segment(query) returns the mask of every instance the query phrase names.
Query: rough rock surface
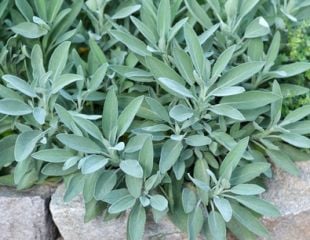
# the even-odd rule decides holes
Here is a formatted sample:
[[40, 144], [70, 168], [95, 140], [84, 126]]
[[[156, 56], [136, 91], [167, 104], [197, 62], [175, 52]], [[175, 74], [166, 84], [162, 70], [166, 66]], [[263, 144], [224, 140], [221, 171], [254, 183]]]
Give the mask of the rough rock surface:
[[[88, 223], [84, 224], [84, 205], [81, 197], [77, 197], [68, 203], [63, 203], [64, 188], [63, 186], [59, 186], [52, 198], [50, 205], [50, 210], [54, 221], [59, 230], [60, 233], [64, 240], [122, 240], [126, 239], [126, 216], [123, 216], [117, 219], [105, 222], [100, 217]], [[188, 238], [179, 231], [171, 222], [168, 218], [162, 220], [159, 224], [149, 221], [147, 224], [144, 239], [157, 240], [163, 240], [167, 239], [172, 240], [180, 240]]]
[[49, 199], [52, 193], [52, 189], [46, 186], [42, 186], [33, 188], [27, 191], [21, 191], [19, 192], [14, 189], [4, 187], [0, 187], [0, 239], [7, 240], [54, 240], [57, 234], [57, 230], [50, 217], [48, 209]]
[[276, 170], [273, 179], [268, 184], [268, 191], [264, 194], [264, 198], [274, 203], [279, 209], [282, 216], [276, 219], [264, 219], [265, 226], [270, 230], [271, 234], [270, 239], [293, 240], [305, 240], [310, 239], [310, 164], [310, 160], [305, 162], [296, 162], [300, 170], [300, 177], [295, 177], [290, 175], [279, 170]]

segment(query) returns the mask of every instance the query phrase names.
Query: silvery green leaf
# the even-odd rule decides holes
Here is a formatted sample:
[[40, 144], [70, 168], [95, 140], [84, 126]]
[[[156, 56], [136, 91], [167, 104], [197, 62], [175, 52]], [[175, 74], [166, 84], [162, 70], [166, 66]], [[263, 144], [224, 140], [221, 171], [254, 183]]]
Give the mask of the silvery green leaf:
[[218, 88], [211, 92], [210, 95], [215, 96], [221, 97], [222, 96], [229, 96], [239, 94], [245, 92], [245, 89], [243, 87], [237, 86], [231, 86], [233, 87], [228, 87]]
[[231, 184], [234, 185], [240, 184], [248, 182], [257, 177], [268, 170], [269, 168], [270, 170], [270, 164], [266, 162], [252, 162], [254, 163], [247, 164], [243, 166], [239, 167], [238, 167], [233, 171], [232, 176], [230, 180]]
[[105, 100], [103, 112], [102, 117], [102, 128], [104, 136], [111, 142], [114, 142], [116, 135], [117, 128], [118, 110], [118, 101], [114, 90], [112, 88], [108, 93]]
[[303, 135], [310, 134], [310, 127], [309, 129], [310, 124], [310, 120], [306, 120], [302, 121], [299, 121], [285, 126], [285, 129], [289, 130], [289, 131], [294, 133], [297, 134]]
[[126, 186], [129, 192], [133, 197], [138, 198], [140, 197], [142, 192], [143, 180], [142, 178], [138, 178], [128, 175], [126, 175], [125, 178]]
[[126, 195], [115, 202], [108, 208], [108, 212], [111, 214], [115, 214], [120, 213], [134, 206], [136, 200], [133, 196], [129, 195]]
[[200, 5], [196, 0], [185, 0], [185, 3], [187, 8], [193, 17], [205, 28], [210, 28], [212, 25], [212, 23], [209, 17], [206, 12]]
[[295, 176], [298, 176], [299, 174], [299, 170], [293, 162], [288, 155], [281, 151], [267, 149], [266, 152], [270, 159], [276, 166], [289, 173]]
[[88, 138], [71, 134], [63, 134], [61, 133], [56, 136], [59, 141], [68, 147], [77, 151], [93, 154], [91, 153], [101, 153], [102, 151], [102, 149], [94, 142]]
[[71, 157], [67, 159], [66, 160], [63, 165], [62, 171], [63, 170], [65, 171], [71, 168], [76, 166], [80, 159], [80, 157], [78, 156], [75, 156]]
[[105, 195], [104, 196], [101, 200], [107, 203], [112, 204], [118, 200], [119, 199], [127, 195], [129, 195], [129, 193], [127, 189], [126, 188], [122, 188], [120, 189], [116, 189], [109, 192]]
[[217, 87], [215, 88], [220, 88], [233, 86], [245, 81], [260, 71], [263, 67], [265, 63], [260, 61], [256, 61], [254, 62], [249, 62], [241, 64], [229, 70], [221, 77], [217, 83]]
[[[238, 109], [242, 110], [246, 110], [263, 107], [264, 106], [276, 101], [280, 99], [281, 97], [275, 94], [270, 92], [258, 91], [248, 91], [243, 93], [235, 95], [224, 97], [222, 99], [220, 103], [223, 104], [228, 104]], [[261, 99], [258, 102], [257, 99]]]
[[304, 72], [308, 71], [310, 68], [310, 63], [308, 62], [294, 62], [296, 63], [292, 63], [284, 65], [279, 66], [276, 70], [278, 72], [284, 72], [282, 73], [284, 74], [276, 76], [279, 78], [286, 78], [297, 75]]
[[188, 214], [189, 213], [193, 211], [197, 203], [197, 199], [196, 195], [193, 191], [188, 188], [184, 188], [182, 192], [182, 203], [184, 211], [184, 212]]
[[155, 195], [150, 196], [150, 201], [151, 207], [159, 211], [163, 211], [167, 209], [168, 207], [168, 202], [166, 198], [161, 195], [157, 194]]
[[228, 200], [224, 198], [216, 196], [216, 197], [213, 198], [213, 201], [218, 210], [221, 214], [225, 222], [229, 222], [231, 220], [232, 216], [232, 209], [230, 204]]
[[212, 236], [212, 239], [217, 240], [225, 240], [226, 238], [226, 225], [224, 220], [222, 216], [216, 211], [211, 211], [208, 216], [208, 224], [211, 236]]
[[186, 144], [187, 144], [191, 146], [198, 147], [208, 145], [211, 143], [211, 139], [210, 138], [206, 136], [200, 135], [196, 134], [198, 135], [192, 135], [185, 138], [185, 140]]
[[233, 217], [244, 226], [252, 232], [256, 234], [257, 235], [264, 237], [268, 237], [268, 231], [264, 226], [250, 211], [243, 207], [238, 204], [231, 204], [233, 209]]
[[230, 193], [231, 192], [235, 194], [242, 195], [257, 195], [262, 193], [265, 192], [265, 189], [255, 184], [239, 184], [230, 189]]
[[296, 147], [301, 148], [310, 148], [310, 139], [304, 136], [294, 133], [282, 133], [284, 134], [280, 134], [279, 136], [283, 141], [288, 143]]
[[90, 155], [81, 159], [79, 164], [79, 168], [81, 168], [82, 175], [83, 174], [88, 174], [93, 173], [101, 169], [108, 163], [108, 159], [106, 157], [98, 155]]
[[139, 153], [139, 162], [143, 169], [144, 175], [145, 177], [149, 177], [151, 174], [153, 169], [154, 153], [152, 138], [151, 137], [147, 137]]
[[284, 84], [280, 84], [281, 91], [284, 98], [288, 97], [292, 97], [301, 95], [305, 94], [309, 92], [309, 88], [298, 85], [286, 83], [282, 83]]
[[33, 115], [35, 119], [38, 123], [42, 125], [43, 124], [45, 123], [46, 113], [45, 109], [39, 107], [35, 107], [33, 110]]
[[32, 154], [31, 156], [35, 159], [47, 162], [55, 163], [59, 163], [64, 162], [69, 158], [73, 157], [75, 155], [73, 152], [63, 149], [53, 148], [55, 149], [47, 149], [41, 150]]
[[172, 79], [182, 84], [185, 82], [183, 78], [179, 76], [179, 74], [169, 66], [165, 63], [161, 61], [154, 57], [148, 56], [150, 57], [146, 57], [146, 62], [148, 67], [151, 71], [155, 78], [165, 78]]
[[16, 139], [17, 135], [13, 134], [2, 138], [0, 141], [0, 168], [2, 168], [13, 162], [14, 162], [14, 151]]
[[8, 115], [17, 116], [26, 115], [32, 113], [32, 108], [28, 105], [21, 101], [16, 99], [1, 99], [0, 102], [0, 113]]
[[188, 174], [188, 176], [193, 183], [200, 189], [206, 192], [209, 192], [210, 190], [210, 188], [209, 183], [204, 182], [203, 180], [199, 180], [190, 176], [190, 174]]
[[130, 126], [142, 103], [144, 99], [144, 96], [140, 96], [132, 100], [121, 113], [117, 121], [117, 134], [118, 136], [122, 136], [128, 129]]
[[188, 18], [184, 18], [180, 20], [176, 23], [175, 24], [169, 31], [169, 36], [167, 41], [170, 42], [174, 39], [175, 35], [181, 30], [184, 25], [188, 20]]
[[17, 136], [14, 152], [15, 160], [19, 162], [22, 161], [24, 161], [32, 152], [36, 146], [37, 142], [42, 138], [42, 132], [38, 130], [33, 130], [31, 131], [27, 131], [20, 134]]
[[156, 124], [158, 125], [154, 125], [140, 128], [134, 131], [138, 132], [142, 131], [143, 132], [149, 133], [164, 132], [171, 130], [171, 127], [167, 126], [169, 125], [161, 124]]
[[[33, 71], [33, 77], [34, 81], [37, 81], [42, 79], [42, 77], [45, 73], [44, 65], [43, 60], [43, 56], [42, 51], [40, 45], [36, 44], [33, 48], [31, 52], [31, 64]], [[45, 85], [45, 82], [41, 81], [43, 82], [39, 82], [40, 87]]]
[[[206, 184], [207, 185], [209, 185], [210, 179], [210, 177], [207, 171], [208, 171], [208, 164], [206, 160], [204, 159], [198, 159], [200, 160], [196, 160], [194, 168], [194, 178]], [[209, 202], [209, 195], [207, 186], [204, 186], [206, 187], [196, 189], [198, 190], [199, 199], [200, 198], [204, 204], [208, 204]]]
[[83, 76], [76, 74], [64, 74], [62, 75], [61, 75], [54, 80], [52, 84], [52, 88], [51, 93], [54, 94], [56, 93], [68, 85], [74, 82], [78, 81], [82, 81], [84, 79]]
[[140, 204], [136, 204], [132, 209], [128, 217], [127, 230], [128, 228], [127, 234], [127, 238], [130, 240], [139, 240], [143, 238], [144, 231], [145, 227], [146, 219], [146, 213], [144, 207]]
[[54, 82], [60, 75], [64, 69], [67, 62], [69, 50], [71, 43], [72, 42], [67, 41], [62, 43], [55, 49], [50, 58], [48, 66], [48, 70], [52, 72], [53, 80], [52, 82]]
[[129, 139], [128, 143], [126, 145], [124, 152], [129, 153], [137, 152], [139, 150], [143, 147], [144, 143], [149, 136], [145, 134], [141, 134], [133, 137]]
[[103, 137], [100, 130], [99, 129], [94, 123], [87, 119], [81, 118], [83, 117], [73, 116], [73, 119], [78, 126], [85, 131], [90, 135], [100, 141], [104, 143], [105, 142], [106, 142]]
[[245, 119], [245, 118], [240, 111], [239, 111], [235, 108], [229, 105], [222, 104], [218, 104], [210, 107], [209, 110], [216, 114], [223, 116], [226, 116], [240, 121], [244, 121]]
[[33, 39], [38, 38], [47, 34], [48, 32], [46, 29], [34, 23], [28, 22], [22, 22], [24, 23], [19, 23], [19, 24], [12, 27], [11, 30], [17, 34], [18, 34], [26, 38]]
[[74, 198], [80, 193], [83, 191], [84, 183], [85, 183], [85, 179], [79, 174], [77, 174], [70, 178], [70, 179], [66, 186], [66, 191], [64, 197], [64, 202], [68, 202], [72, 200]]
[[201, 77], [205, 76], [206, 68], [206, 60], [204, 55], [203, 50], [199, 42], [199, 40], [195, 32], [189, 24], [185, 24], [184, 27], [184, 37], [186, 41], [187, 46], [189, 50], [190, 55], [196, 70], [200, 75]]
[[119, 165], [121, 170], [127, 174], [133, 177], [140, 178], [144, 177], [143, 176], [143, 169], [140, 164], [137, 160], [122, 160]]
[[[247, 1], [242, 1], [242, 4], [240, 6], [239, 19], [241, 19], [247, 15], [255, 6], [259, 1], [260, 0], [245, 0]], [[233, 4], [236, 2], [232, 1]]]
[[3, 75], [2, 78], [4, 80], [9, 84], [8, 88], [9, 87], [13, 88], [26, 95], [30, 97], [37, 97], [37, 95], [36, 93], [30, 85], [25, 81], [16, 76], [10, 75]]
[[182, 104], [177, 104], [179, 105], [175, 105], [169, 112], [170, 117], [174, 119], [179, 122], [182, 122], [192, 117], [194, 113], [193, 114], [193, 110]]
[[187, 229], [189, 240], [193, 240], [197, 239], [203, 226], [204, 220], [204, 216], [201, 207], [198, 205], [197, 205], [194, 210], [194, 211], [189, 214], [187, 221]]
[[264, 69], [264, 71], [268, 72], [270, 68], [274, 65], [275, 61], [278, 56], [280, 46], [281, 38], [280, 32], [276, 32], [273, 38], [267, 53], [266, 58], [266, 63]]
[[166, 38], [171, 25], [171, 13], [170, 0], [160, 0], [158, 7], [157, 14], [157, 31], [160, 37], [160, 38], [164, 40]]
[[261, 37], [266, 35], [270, 33], [270, 28], [268, 23], [264, 18], [260, 16], [252, 21], [247, 27], [245, 31], [244, 37], [247, 38], [252, 38]]
[[150, 205], [150, 201], [148, 197], [144, 196], [140, 196], [139, 198], [140, 202], [143, 207], [146, 207]]
[[71, 174], [77, 170], [76, 167], [73, 167], [66, 170], [63, 170], [63, 166], [65, 166], [61, 163], [62, 164], [56, 163], [48, 163], [42, 168], [41, 173], [46, 176], [54, 176], [52, 177], [59, 176], [65, 176]]
[[111, 30], [110, 33], [113, 37], [124, 44], [133, 52], [141, 56], [147, 56], [151, 55], [149, 51], [148, 52], [147, 47], [144, 42], [143, 42], [134, 36], [126, 32], [119, 30]]
[[289, 113], [280, 124], [280, 126], [284, 126], [289, 124], [294, 123], [304, 118], [309, 115], [310, 115], [310, 105], [305, 105], [301, 107], [296, 109], [296, 110], [289, 112]]
[[122, 151], [125, 147], [125, 146], [124, 142], [120, 142], [118, 143], [114, 146], [113, 147], [109, 147], [109, 149], [115, 150], [118, 151]]
[[167, 111], [165, 107], [161, 105], [162, 104], [153, 98], [146, 97], [145, 99], [147, 103], [150, 107], [152, 111], [156, 113], [160, 118], [166, 122], [170, 122], [170, 119]]
[[132, 22], [133, 22], [136, 27], [146, 39], [154, 45], [156, 45], [156, 41], [157, 42], [155, 34], [152, 31], [146, 24], [133, 16], [130, 17], [130, 18]]
[[98, 89], [104, 78], [106, 74], [108, 67], [108, 65], [109, 64], [105, 63], [101, 65], [91, 77], [89, 84], [89, 91], [94, 91]]
[[248, 146], [249, 139], [248, 137], [239, 141], [236, 146], [234, 146], [232, 150], [227, 154], [220, 167], [220, 171], [219, 172], [221, 177], [225, 179], [230, 180], [232, 172], [237, 166], [243, 155], [245, 151]]
[[135, 4], [137, 5], [133, 5], [124, 7], [116, 12], [111, 18], [114, 19], [122, 19], [127, 17], [138, 11], [141, 7], [141, 5], [139, 4]]
[[[185, 79], [188, 84], [192, 86], [194, 83], [194, 76], [193, 74], [194, 70], [191, 58], [190, 58], [186, 52], [177, 45], [172, 49], [173, 56], [176, 66], [178, 69], [183, 78]], [[171, 79], [175, 79], [175, 76], [174, 78]]]
[[[29, 21], [31, 21], [32, 18], [34, 14], [31, 6], [27, 1], [23, 0], [16, 0], [15, 2], [16, 6], [22, 15]], [[1, 17], [1, 13], [0, 15]]]
[[235, 199], [243, 205], [253, 210], [258, 213], [268, 217], [276, 217], [280, 216], [280, 212], [270, 203], [264, 200], [258, 198], [254, 196], [234, 196], [234, 200]]
[[[185, 170], [186, 166], [184, 161], [179, 161], [181, 160], [177, 161], [173, 166], [172, 169], [177, 180], [181, 180], [183, 177], [185, 173]], [[172, 140], [176, 140], [177, 141], [176, 139], [171, 138]]]
[[159, 168], [161, 173], [165, 173], [166, 172], [175, 164], [179, 157], [183, 147], [181, 142], [172, 140], [167, 140], [162, 147], [161, 152], [159, 164]]
[[165, 90], [171, 94], [180, 98], [195, 98], [190, 90], [189, 90], [181, 84], [174, 80], [167, 78], [158, 78], [158, 80], [160, 84]]
[[215, 79], [221, 75], [221, 74], [225, 69], [227, 65], [231, 59], [236, 48], [236, 46], [234, 45], [228, 48], [223, 52], [221, 54], [217, 59], [213, 66], [212, 71], [212, 78], [216, 78]]
[[103, 172], [102, 172], [98, 179], [96, 183], [94, 196], [96, 200], [104, 200], [107, 194], [111, 193], [112, 189], [113, 189], [117, 182], [117, 176], [114, 172], [110, 171], [105, 171]]

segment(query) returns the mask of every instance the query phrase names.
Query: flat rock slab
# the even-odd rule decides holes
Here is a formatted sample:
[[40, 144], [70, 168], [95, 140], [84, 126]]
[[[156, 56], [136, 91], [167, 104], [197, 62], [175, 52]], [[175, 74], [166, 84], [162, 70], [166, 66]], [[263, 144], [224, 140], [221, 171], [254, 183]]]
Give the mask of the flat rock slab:
[[49, 198], [52, 193], [52, 189], [46, 186], [33, 188], [27, 191], [16, 191], [15, 189], [4, 187], [0, 187], [0, 239], [7, 240], [54, 240], [57, 234], [57, 230], [54, 225], [49, 216], [48, 206], [49, 202]]
[[[113, 220], [104, 222], [102, 218], [98, 218], [87, 223], [84, 223], [84, 215], [85, 211], [82, 197], [77, 197], [68, 203], [64, 203], [63, 199], [64, 193], [64, 186], [60, 185], [52, 197], [50, 205], [50, 210], [54, 221], [60, 233], [64, 240], [122, 240], [126, 239], [126, 233], [127, 217], [123, 216]], [[155, 240], [163, 240], [167, 239], [172, 240], [183, 240], [187, 239], [186, 235], [182, 234], [180, 230], [172, 224], [172, 223], [168, 218], [164, 218], [160, 223], [156, 224], [150, 220], [147, 224], [144, 239]]]
[[270, 239], [293, 240], [306, 240], [310, 239], [310, 160], [305, 162], [298, 162], [296, 163], [300, 170], [300, 177], [295, 177], [290, 175], [279, 170], [275, 170], [274, 177], [268, 183], [268, 190], [263, 197], [272, 202], [278, 207], [281, 213], [281, 217], [274, 219], [264, 219], [265, 226], [269, 229], [271, 234]]

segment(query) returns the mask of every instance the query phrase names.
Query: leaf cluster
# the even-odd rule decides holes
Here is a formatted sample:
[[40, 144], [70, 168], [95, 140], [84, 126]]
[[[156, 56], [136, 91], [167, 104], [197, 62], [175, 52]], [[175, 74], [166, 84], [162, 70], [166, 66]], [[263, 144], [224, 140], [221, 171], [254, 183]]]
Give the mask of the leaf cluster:
[[306, 16], [305, 9], [309, 9], [309, 1], [288, 1], [228, 0], [156, 0], [135, 0], [121, 1], [99, 0], [54, 1], [6, 0], [1, 2], [0, 21], [5, 23], [1, 29], [0, 74], [2, 81], [0, 85], [0, 128], [2, 136], [0, 143], [0, 168], [2, 172], [0, 184], [12, 184], [21, 189], [47, 181], [64, 181], [66, 186], [65, 201], [70, 201], [79, 194], [83, 195], [86, 209], [85, 222], [101, 214], [107, 220], [129, 211], [127, 238], [133, 240], [142, 239], [148, 211], [157, 222], [167, 214], [193, 240], [201, 236], [211, 239], [226, 239], [227, 229], [240, 239], [255, 239], [256, 235], [266, 237], [268, 232], [258, 219], [262, 216], [276, 217], [280, 214], [273, 205], [260, 197], [265, 190], [262, 178], [272, 176], [271, 164], [296, 176], [299, 172], [293, 161], [308, 160], [309, 156], [302, 150], [310, 148], [309, 127], [310, 105], [304, 105], [283, 116], [282, 107], [285, 98], [309, 92], [308, 88], [285, 82], [284, 79], [297, 76], [309, 70], [310, 63], [306, 61], [280, 64], [278, 57], [284, 41], [282, 36], [286, 21], [298, 21]]

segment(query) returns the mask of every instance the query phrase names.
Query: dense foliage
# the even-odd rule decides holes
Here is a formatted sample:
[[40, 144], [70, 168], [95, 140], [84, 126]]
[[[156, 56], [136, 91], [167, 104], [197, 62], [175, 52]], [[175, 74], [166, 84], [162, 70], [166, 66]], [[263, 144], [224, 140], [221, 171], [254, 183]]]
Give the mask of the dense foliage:
[[[272, 176], [271, 164], [297, 176], [298, 170], [293, 161], [310, 159], [304, 150], [310, 148], [310, 119], [310, 105], [303, 105], [282, 116], [282, 105], [288, 98], [308, 93], [309, 89], [294, 82], [292, 78], [310, 70], [310, 63], [304, 58], [295, 57], [296, 45], [286, 43], [288, 24], [297, 24], [306, 18], [310, 8], [310, 0], [292, 0], [288, 1], [272, 0], [132, 0], [122, 1], [100, 0], [76, 1], [52, 0], [2, 0], [0, 4], [0, 77], [0, 120], [0, 184], [16, 185], [19, 190], [43, 182], [64, 181], [66, 186], [65, 202], [82, 193], [84, 197], [87, 221], [99, 215], [109, 219], [131, 209], [128, 218], [128, 239], [142, 239], [147, 211], [158, 221], [167, 213], [177, 226], [188, 233], [189, 239], [196, 239], [200, 233], [210, 239], [226, 239], [227, 228], [239, 239], [255, 239], [255, 235], [266, 236], [268, 232], [258, 219], [262, 216], [276, 217], [280, 212], [272, 205], [259, 197], [265, 191], [262, 178]], [[287, 59], [277, 57], [285, 50]]]

